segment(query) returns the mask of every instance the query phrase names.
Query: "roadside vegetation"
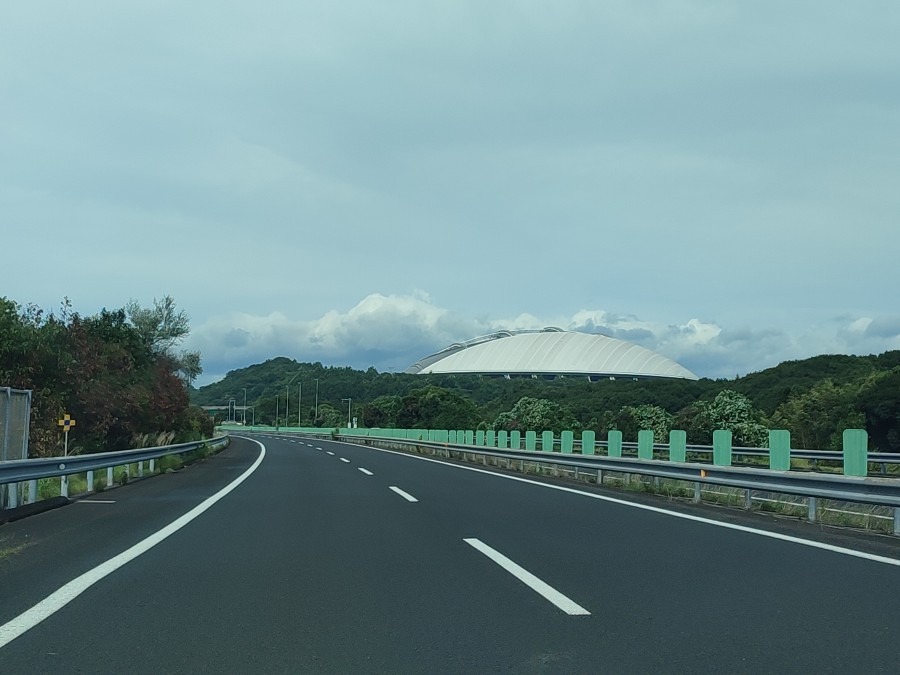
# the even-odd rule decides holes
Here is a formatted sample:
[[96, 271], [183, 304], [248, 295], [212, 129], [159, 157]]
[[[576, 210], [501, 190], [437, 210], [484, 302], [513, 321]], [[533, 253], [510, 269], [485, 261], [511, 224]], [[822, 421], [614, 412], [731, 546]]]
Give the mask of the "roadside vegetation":
[[62, 435], [56, 422], [67, 412], [77, 421], [69, 437], [69, 453], [99, 452], [138, 447], [150, 439], [166, 438], [168, 442], [198, 440], [213, 435], [213, 422], [205, 412], [189, 403], [190, 384], [202, 372], [199, 353], [175, 349], [189, 333], [189, 320], [169, 296], [146, 308], [133, 301], [122, 309], [104, 310], [93, 316], [82, 316], [73, 311], [67, 298], [57, 312], [46, 313], [34, 305], [23, 306], [0, 296], [0, 385], [33, 391], [28, 454], [33, 457], [62, 455]]
[[[824, 355], [804, 360], [786, 362], [766, 370], [731, 379], [689, 381], [667, 380], [604, 380], [592, 382], [585, 378], [502, 378], [467, 375], [411, 375], [328, 367], [318, 363], [304, 363], [281, 357], [229, 373], [225, 379], [192, 392], [195, 404], [243, 406], [245, 391], [248, 408], [245, 422], [269, 425], [279, 424], [293, 426], [338, 427], [347, 425], [346, 399], [352, 398], [352, 417], [357, 417], [359, 426], [390, 428], [545, 430], [594, 430], [601, 441], [611, 429], [621, 430], [627, 440], [635, 440], [639, 429], [652, 429], [658, 439], [666, 439], [671, 429], [684, 429], [691, 444], [711, 444], [714, 429], [730, 429], [735, 446], [759, 446], [766, 443], [768, 428], [791, 430], [794, 448], [840, 450], [844, 428], [866, 428], [872, 450], [900, 452], [900, 350], [869, 356]], [[288, 419], [284, 416], [285, 394], [290, 397]], [[318, 407], [313, 395], [318, 379]]]

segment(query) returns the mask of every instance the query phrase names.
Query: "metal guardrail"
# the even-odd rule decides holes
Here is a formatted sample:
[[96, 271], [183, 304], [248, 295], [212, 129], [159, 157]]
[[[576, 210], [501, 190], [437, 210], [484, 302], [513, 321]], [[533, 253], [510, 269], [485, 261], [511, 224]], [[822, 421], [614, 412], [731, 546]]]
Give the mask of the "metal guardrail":
[[31, 482], [46, 478], [61, 477], [113, 468], [132, 464], [140, 464], [166, 456], [189, 453], [205, 447], [210, 447], [215, 450], [227, 444], [229, 440], [227, 434], [212, 439], [172, 445], [111, 452], [61, 457], [38, 458], [0, 462], [0, 485], [6, 484]]
[[738, 488], [746, 491], [748, 504], [753, 492], [770, 492], [807, 497], [810, 520], [815, 520], [816, 499], [820, 499], [885, 506], [893, 509], [893, 533], [900, 536], [900, 480], [875, 477], [860, 477], [807, 472], [778, 471], [748, 467], [728, 467], [687, 462], [680, 463], [651, 459], [643, 459], [522, 450], [507, 450], [482, 446], [442, 443], [420, 440], [337, 434], [335, 438], [341, 441], [372, 445], [428, 447], [451, 456], [454, 452], [466, 455], [501, 458], [506, 460], [566, 467], [576, 471], [585, 470], [596, 473], [599, 484], [603, 482], [603, 472], [612, 472], [691, 482], [694, 486], [695, 501], [700, 501], [700, 485], [707, 484]]

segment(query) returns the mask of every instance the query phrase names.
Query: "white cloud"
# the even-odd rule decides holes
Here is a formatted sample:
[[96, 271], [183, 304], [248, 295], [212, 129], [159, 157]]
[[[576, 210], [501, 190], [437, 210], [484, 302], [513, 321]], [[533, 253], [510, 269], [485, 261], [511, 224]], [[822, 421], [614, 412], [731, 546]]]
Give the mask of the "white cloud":
[[[806, 358], [821, 353], [876, 353], [900, 348], [900, 335], [873, 335], [866, 329], [877, 322], [869, 319], [841, 319], [794, 334], [778, 328], [723, 327], [714, 322], [691, 318], [680, 324], [666, 324], [601, 310], [579, 310], [567, 320], [559, 317], [543, 319], [527, 312], [508, 320], [485, 320], [449, 311], [436, 304], [426, 292], [419, 291], [406, 295], [372, 293], [346, 311], [331, 310], [316, 320], [291, 319], [281, 312], [260, 316], [238, 313], [207, 321], [195, 329], [189, 345], [206, 354], [207, 371], [203, 383], [219, 378], [228, 370], [257, 363], [276, 356], [286, 356], [304, 362], [320, 361], [330, 365], [349, 365], [362, 369], [372, 366], [381, 371], [400, 371], [424, 356], [451, 344], [501, 329], [537, 329], [555, 325], [571, 330], [599, 333], [639, 344], [678, 361], [702, 377], [729, 378], [777, 365], [784, 360]], [[890, 333], [900, 326], [896, 318], [880, 321]]]

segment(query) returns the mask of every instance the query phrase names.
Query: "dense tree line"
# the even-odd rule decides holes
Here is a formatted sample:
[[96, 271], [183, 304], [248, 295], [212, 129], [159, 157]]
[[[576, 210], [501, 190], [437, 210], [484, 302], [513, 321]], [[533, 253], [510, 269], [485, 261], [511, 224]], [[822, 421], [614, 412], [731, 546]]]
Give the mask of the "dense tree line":
[[[839, 449], [844, 428], [867, 428], [873, 449], [900, 452], [900, 350], [873, 356], [826, 355], [788, 363], [730, 380], [589, 380], [585, 378], [503, 378], [468, 375], [410, 375], [327, 367], [319, 363], [301, 363], [282, 357], [229, 373], [225, 379], [194, 392], [195, 402], [220, 405], [232, 398], [241, 406], [245, 389], [258, 423], [273, 424], [277, 397], [282, 412], [285, 396], [293, 402], [287, 420], [281, 412], [279, 424], [332, 427], [346, 425], [348, 397], [354, 414], [363, 426], [448, 429], [595, 430], [602, 439], [610, 429], [621, 429], [626, 437], [635, 438], [639, 429], [652, 429], [662, 438], [672, 429], [685, 429], [690, 443], [710, 444], [714, 429], [731, 429], [736, 445], [754, 446], [766, 442], [768, 428], [785, 428], [792, 432], [794, 448]], [[312, 393], [317, 379], [319, 392], [318, 417]], [[302, 387], [302, 406], [296, 405]]]
[[23, 306], [0, 296], [0, 386], [32, 390], [29, 454], [34, 457], [60, 454], [61, 435], [57, 422], [65, 412], [76, 420], [76, 426], [70, 434], [70, 449], [92, 452], [123, 449], [155, 441], [163, 434], [182, 440], [198, 439], [213, 432], [212, 421], [203, 411], [189, 404], [189, 385], [201, 371], [199, 353], [175, 351], [175, 346], [189, 333], [188, 319], [169, 296], [145, 309], [134, 301], [122, 309], [104, 310], [93, 316], [80, 316], [65, 299], [58, 313], [47, 313], [33, 305]]

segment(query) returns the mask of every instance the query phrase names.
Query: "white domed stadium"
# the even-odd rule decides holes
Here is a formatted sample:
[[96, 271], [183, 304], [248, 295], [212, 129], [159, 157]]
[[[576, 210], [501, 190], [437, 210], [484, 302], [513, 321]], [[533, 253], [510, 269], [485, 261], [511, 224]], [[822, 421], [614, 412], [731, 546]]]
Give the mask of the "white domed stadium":
[[412, 374], [480, 374], [510, 377], [515, 376], [586, 376], [593, 379], [624, 377], [642, 379], [659, 378], [693, 380], [699, 379], [695, 374], [670, 359], [643, 347], [621, 340], [601, 335], [567, 331], [555, 327], [538, 330], [501, 331], [452, 345], [413, 364], [404, 372]]

